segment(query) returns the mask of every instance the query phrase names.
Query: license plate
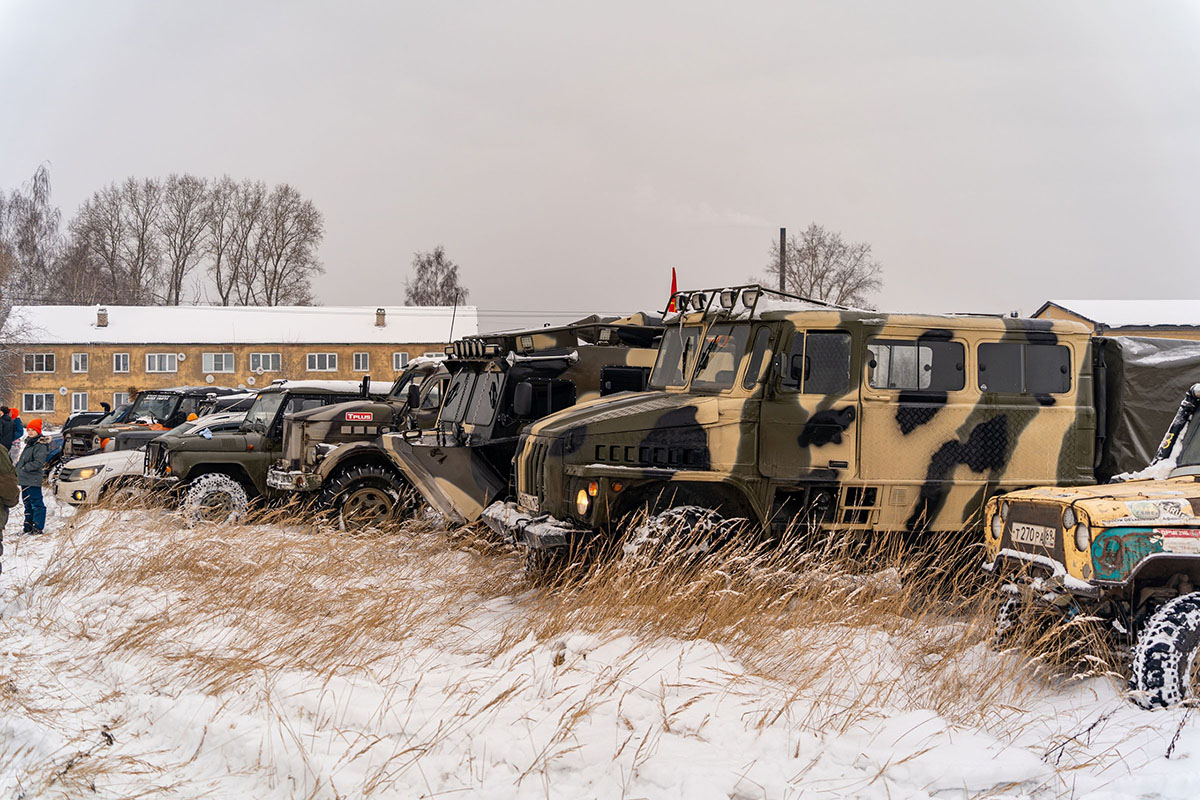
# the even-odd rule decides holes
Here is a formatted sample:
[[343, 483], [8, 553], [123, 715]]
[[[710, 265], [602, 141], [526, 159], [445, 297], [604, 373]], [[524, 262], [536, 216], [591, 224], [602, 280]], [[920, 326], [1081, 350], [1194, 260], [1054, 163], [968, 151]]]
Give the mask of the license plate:
[[539, 509], [539, 502], [537, 496], [522, 492], [518, 492], [518, 505], [522, 508], [530, 511], [537, 512]]
[[1052, 527], [1023, 523], [1013, 522], [1011, 529], [1011, 535], [1014, 543], [1029, 545], [1050, 549], [1055, 545], [1057, 530]]
[[1155, 533], [1162, 536], [1163, 550], [1167, 552], [1189, 554], [1200, 554], [1200, 530], [1194, 529], [1156, 529]]

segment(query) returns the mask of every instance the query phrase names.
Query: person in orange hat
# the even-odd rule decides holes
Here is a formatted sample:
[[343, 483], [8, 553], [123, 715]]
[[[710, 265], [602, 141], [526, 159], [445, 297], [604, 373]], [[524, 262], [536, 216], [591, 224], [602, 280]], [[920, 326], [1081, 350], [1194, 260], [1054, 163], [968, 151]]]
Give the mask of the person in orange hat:
[[46, 509], [42, 492], [44, 469], [50, 453], [50, 440], [42, 434], [43, 424], [41, 419], [32, 419], [25, 425], [26, 438], [16, 465], [18, 483], [20, 487], [25, 510], [24, 533], [29, 534], [42, 534], [45, 525]]

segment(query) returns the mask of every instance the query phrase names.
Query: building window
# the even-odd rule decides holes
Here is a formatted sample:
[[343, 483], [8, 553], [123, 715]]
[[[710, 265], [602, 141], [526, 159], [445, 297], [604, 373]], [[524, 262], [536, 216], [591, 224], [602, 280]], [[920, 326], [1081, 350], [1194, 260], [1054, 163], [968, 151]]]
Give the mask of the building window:
[[113, 394], [113, 409], [115, 409], [130, 402], [130, 394], [123, 392], [117, 392]]
[[113, 358], [113, 373], [128, 373], [130, 370], [130, 358], [129, 353], [114, 353]]
[[173, 373], [178, 371], [178, 356], [174, 353], [150, 353], [146, 355], [146, 373]]
[[311, 372], [314, 371], [337, 371], [338, 367], [338, 357], [336, 353], [307, 353], [307, 370]]
[[279, 372], [281, 369], [281, 353], [250, 353], [250, 371], [255, 373], [272, 372]]
[[55, 410], [55, 401], [56, 397], [55, 393], [23, 393], [22, 411], [25, 413], [53, 413]]
[[202, 353], [202, 371], [206, 373], [230, 373], [234, 372], [234, 353]]
[[51, 373], [55, 372], [55, 355], [52, 353], [42, 353], [36, 354], [30, 353], [24, 355], [24, 371], [27, 373]]
[[72, 373], [87, 373], [89, 370], [89, 353], [72, 353]]
[[71, 394], [72, 402], [72, 413], [84, 412], [88, 410], [89, 405], [87, 392], [75, 392]]
[[353, 370], [356, 372], [366, 372], [370, 369], [369, 364], [369, 353], [365, 352], [355, 352], [353, 355]]
[[393, 355], [393, 370], [397, 372], [401, 371], [407, 367], [409, 360], [409, 354], [406, 352], [395, 352]]

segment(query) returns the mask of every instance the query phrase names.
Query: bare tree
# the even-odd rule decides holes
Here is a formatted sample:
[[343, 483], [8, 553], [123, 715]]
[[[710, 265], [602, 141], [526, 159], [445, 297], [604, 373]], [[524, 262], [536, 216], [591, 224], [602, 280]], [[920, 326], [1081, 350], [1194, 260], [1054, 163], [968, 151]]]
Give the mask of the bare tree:
[[313, 303], [311, 277], [324, 271], [315, 253], [324, 233], [323, 216], [312, 201], [304, 199], [295, 188], [287, 184], [280, 184], [267, 197], [263, 210], [249, 287], [251, 300], [260, 305], [308, 305]]
[[415, 252], [412, 263], [413, 275], [405, 284], [405, 305], [412, 306], [453, 305], [464, 302], [468, 295], [468, 290], [460, 284], [459, 266], [446, 256], [443, 246], [437, 245], [432, 252]]
[[209, 205], [207, 193], [208, 185], [206, 180], [193, 176], [172, 174], [166, 179], [163, 190], [161, 215], [157, 224], [166, 258], [165, 289], [165, 304], [170, 305], [181, 305], [185, 280], [202, 257]]
[[127, 281], [125, 302], [135, 305], [144, 305], [152, 303], [158, 294], [163, 253], [162, 244], [158, 236], [158, 227], [163, 208], [163, 194], [162, 185], [157, 179], [143, 179], [127, 178], [121, 188], [122, 211], [127, 234], [123, 243], [123, 258]]
[[126, 233], [126, 220], [122, 210], [123, 203], [121, 191], [114, 183], [94, 193], [78, 210], [70, 225], [72, 243], [68, 248], [76, 265], [89, 272], [96, 288], [97, 302], [117, 303], [123, 300], [128, 281], [123, 258], [123, 252]]
[[[873, 258], [870, 245], [866, 243], [846, 243], [839, 232], [828, 231], [818, 224], [812, 224], [798, 237], [789, 237], [786, 248], [785, 286], [789, 292], [813, 299], [844, 306], [866, 306], [870, 295], [882, 286], [882, 265]], [[771, 250], [771, 261], [767, 268], [770, 278], [764, 282], [768, 285], [778, 285], [779, 244], [773, 242]]]
[[0, 242], [9, 255], [11, 271], [6, 280], [10, 299], [26, 303], [43, 302], [49, 287], [49, 282], [60, 244], [61, 211], [51, 203], [51, 185], [48, 165], [42, 164], [36, 170], [29, 182], [7, 194], [0, 192]]
[[259, 255], [258, 242], [261, 234], [268, 195], [266, 185], [262, 182], [243, 181], [238, 187], [234, 202], [232, 245], [229, 252], [229, 270], [231, 290], [237, 305], [255, 305], [253, 289], [254, 276], [258, 268], [257, 260]]

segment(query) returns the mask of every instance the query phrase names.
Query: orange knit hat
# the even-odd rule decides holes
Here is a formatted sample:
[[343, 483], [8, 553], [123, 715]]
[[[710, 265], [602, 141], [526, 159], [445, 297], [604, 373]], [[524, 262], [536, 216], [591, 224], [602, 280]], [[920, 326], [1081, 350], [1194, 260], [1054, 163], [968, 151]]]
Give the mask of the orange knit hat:
[[32, 419], [26, 425], [26, 430], [31, 430], [40, 435], [42, 433], [43, 425], [43, 421], [40, 419]]

